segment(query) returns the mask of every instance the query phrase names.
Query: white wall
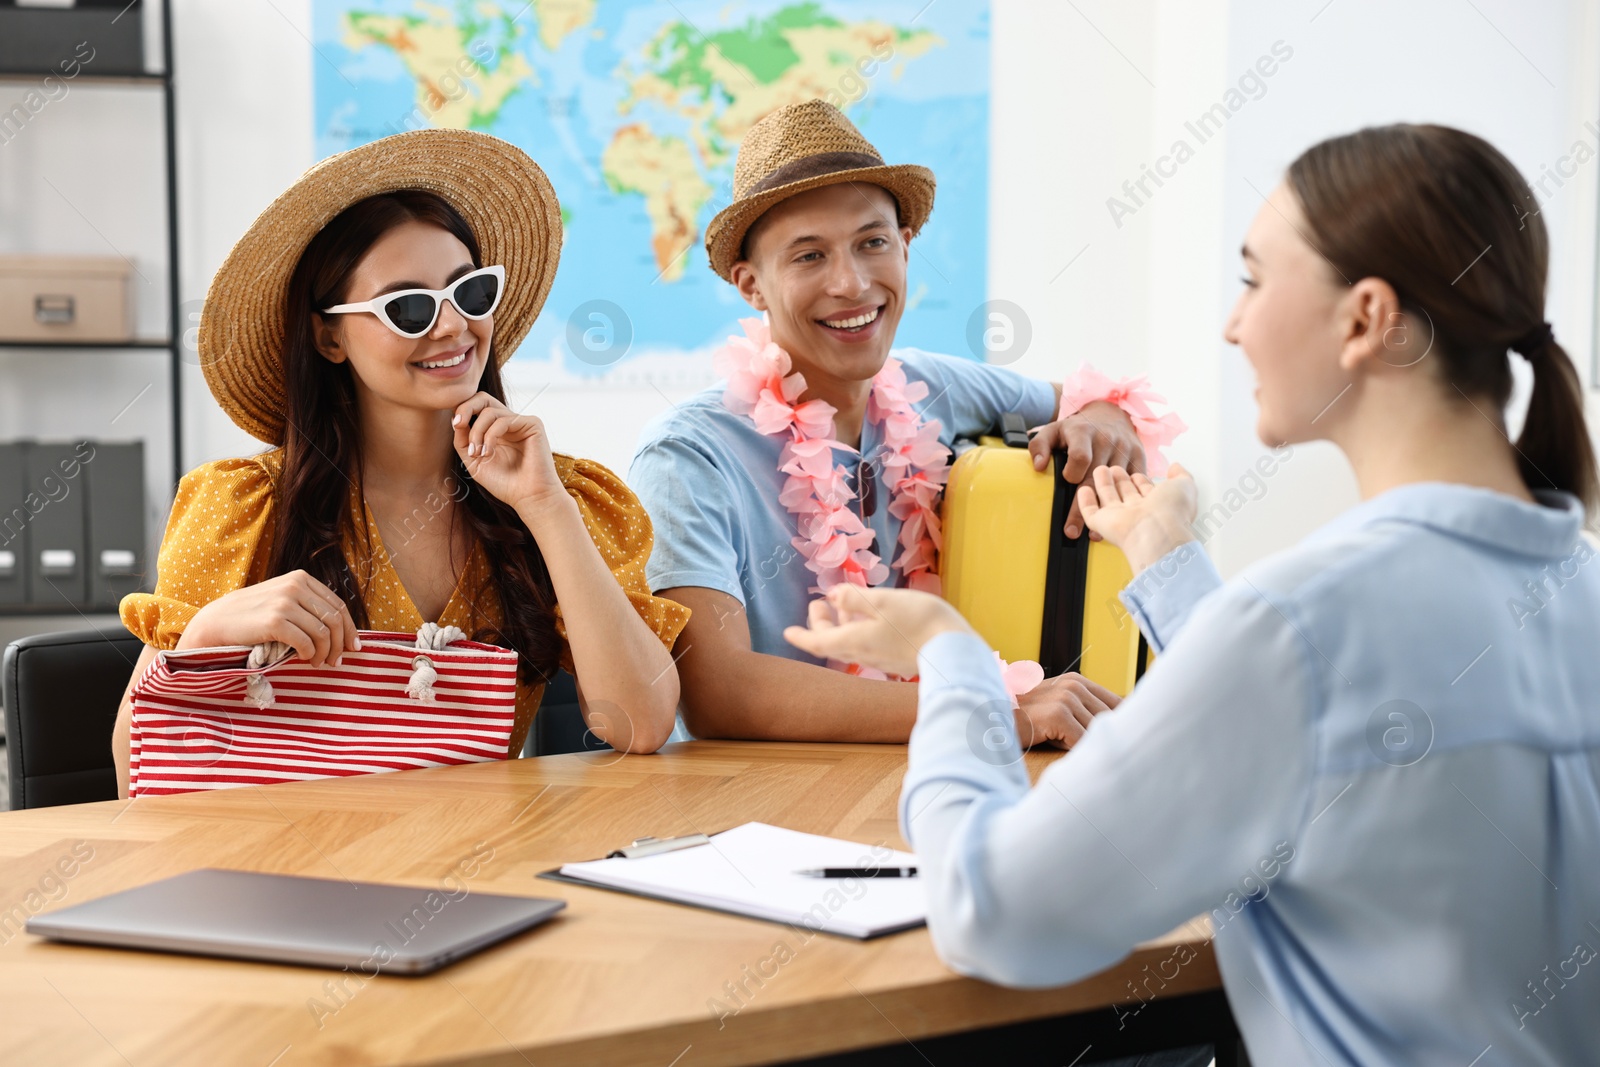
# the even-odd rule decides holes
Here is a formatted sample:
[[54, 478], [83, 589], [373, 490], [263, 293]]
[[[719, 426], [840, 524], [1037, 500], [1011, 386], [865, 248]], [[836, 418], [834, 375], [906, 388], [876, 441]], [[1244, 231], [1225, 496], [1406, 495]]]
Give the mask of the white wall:
[[[1320, 139], [1363, 126], [1401, 121], [1442, 123], [1475, 132], [1498, 147], [1533, 181], [1581, 138], [1596, 147], [1596, 138], [1580, 126], [1600, 110], [1592, 79], [1599, 50], [1592, 4], [1559, 0], [1418, 0], [1398, 5], [1369, 0], [1316, 0], [1287, 4], [1270, 0], [1233, 0], [1229, 13], [1227, 77], [1235, 78], [1277, 39], [1295, 49], [1260, 100], [1251, 102], [1227, 126], [1227, 159], [1221, 198], [1209, 207], [1223, 219], [1214, 272], [1225, 280], [1218, 323], [1237, 293], [1237, 247], [1261, 201], [1299, 151]], [[1341, 455], [1325, 445], [1298, 449], [1261, 498], [1236, 514], [1212, 547], [1225, 574], [1321, 524], [1356, 499], [1353, 478]], [[1594, 163], [1541, 203], [1551, 240], [1553, 268], [1546, 311], [1557, 335], [1587, 375], [1594, 345], [1594, 211], [1598, 166]], [[1263, 450], [1253, 438], [1252, 377], [1241, 356], [1215, 340], [1222, 349], [1219, 417], [1221, 447], [1213, 490], [1233, 484]], [[1525, 393], [1518, 392], [1512, 407], [1526, 405]]]
[[[1080, 356], [1125, 372], [1148, 371], [1192, 427], [1171, 452], [1197, 474], [1204, 508], [1234, 486], [1266, 450], [1255, 438], [1251, 375], [1241, 355], [1221, 340], [1221, 327], [1239, 289], [1237, 248], [1260, 203], [1298, 152], [1325, 137], [1381, 122], [1428, 121], [1457, 125], [1490, 139], [1534, 181], [1578, 140], [1597, 141], [1581, 124], [1600, 113], [1600, 27], [1594, 0], [1478, 0], [1420, 0], [1400, 6], [1375, 0], [1168, 0], [1134, 5], [1086, 0], [1062, 7], [996, 0], [994, 105], [992, 283], [994, 295], [1050, 293], [1028, 308], [1049, 348], [1024, 365], [1038, 373], [1059, 374]], [[1230, 517], [1208, 545], [1225, 574], [1290, 543], [1356, 501], [1355, 481], [1341, 455], [1327, 444], [1298, 447], [1259, 495]], [[1594, 356], [1595, 210], [1600, 163], [1590, 162], [1541, 204], [1552, 239], [1551, 322], [1588, 381]], [[1279, 42], [1292, 53], [1204, 144], [1187, 128]], [[1106, 198], [1132, 203], [1121, 187], [1171, 152], [1180, 138], [1194, 151], [1134, 212], [1114, 219]], [[1087, 243], [1089, 251], [1053, 286], [1027, 288]]]
[[[1033, 324], [1033, 347], [1016, 366], [1027, 373], [1058, 378], [1084, 358], [1115, 374], [1150, 373], [1192, 427], [1174, 451], [1196, 473], [1208, 498], [1231, 486], [1258, 453], [1248, 369], [1220, 338], [1221, 324], [1237, 290], [1237, 246], [1259, 201], [1295, 154], [1322, 136], [1398, 119], [1445, 121], [1484, 134], [1532, 176], [1565, 152], [1600, 108], [1600, 0], [1422, 0], [1401, 6], [1374, 0], [1148, 0], [1144, 2], [995, 0], [991, 166], [991, 295], [1021, 304]], [[256, 214], [312, 163], [311, 72], [318, 59], [307, 42], [310, 0], [242, 4], [176, 0], [183, 297], [198, 302], [215, 269]], [[1342, 460], [1326, 446], [1299, 449], [1260, 498], [1232, 517], [1211, 545], [1226, 573], [1289, 542], [1354, 500], [1354, 484]], [[1591, 163], [1544, 204], [1555, 247], [1550, 314], [1558, 335], [1586, 370], [1592, 360], [1596, 165]], [[561, 448], [626, 470], [637, 429], [670, 401], [654, 389], [596, 390], [557, 386], [533, 402]], [[0, 432], [38, 433], [76, 419], [86, 407], [102, 422], [153, 373], [134, 357], [108, 371], [103, 363], [75, 370], [68, 384], [12, 374], [18, 359], [2, 355], [0, 382], [23, 381], [22, 392], [0, 396]], [[62, 206], [21, 200], [9, 147], [0, 150], [0, 246], [26, 246], [44, 232], [70, 234], [74, 248], [104, 251], [104, 239], [132, 247], [160, 278], [159, 220], [120, 216], [111, 205], [93, 205], [99, 236]], [[1169, 151], [1175, 139], [1278, 39], [1294, 49], [1258, 98], [1245, 105], [1133, 214], [1114, 222], [1105, 201]], [[89, 182], [103, 148], [130, 160], [149, 150], [151, 122], [114, 109], [91, 109], [91, 93], [75, 91], [50, 117], [62, 128], [79, 121], [50, 166]], [[260, 447], [221, 415], [193, 362], [186, 366], [186, 466]], [[115, 425], [161, 440], [164, 413], [150, 394]], [[145, 332], [161, 333], [160, 296], [140, 295]], [[130, 165], [116, 171], [130, 199], [153, 179]]]

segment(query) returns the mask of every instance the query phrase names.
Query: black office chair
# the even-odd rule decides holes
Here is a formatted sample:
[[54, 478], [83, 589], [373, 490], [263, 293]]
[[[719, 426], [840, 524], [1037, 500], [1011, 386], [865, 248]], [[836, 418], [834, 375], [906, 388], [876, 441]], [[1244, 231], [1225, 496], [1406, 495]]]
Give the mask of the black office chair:
[[10, 807], [18, 809], [115, 799], [118, 793], [109, 740], [120, 702], [142, 650], [142, 642], [118, 624], [107, 628], [33, 635], [10, 643], [0, 664], [0, 700], [5, 710], [6, 742], [10, 774]]
[[609, 745], [595, 736], [584, 723], [578, 702], [575, 679], [568, 673], [559, 669], [547, 686], [523, 752], [524, 757], [611, 749]]
[[[9, 644], [0, 667], [0, 702], [4, 705], [10, 777], [10, 807], [16, 809], [116, 799], [117, 793], [109, 740], [121, 699], [143, 647], [140, 641], [120, 625], [111, 628], [32, 635]], [[560, 671], [547, 688], [522, 755], [529, 756], [608, 749], [586, 728], [578, 707], [575, 683], [570, 675]]]

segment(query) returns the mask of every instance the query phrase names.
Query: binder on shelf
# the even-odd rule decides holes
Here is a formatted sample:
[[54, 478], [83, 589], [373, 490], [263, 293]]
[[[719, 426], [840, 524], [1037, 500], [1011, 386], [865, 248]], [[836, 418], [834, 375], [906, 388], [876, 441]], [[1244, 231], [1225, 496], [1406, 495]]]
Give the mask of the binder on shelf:
[[72, 78], [82, 73], [97, 76], [137, 76], [146, 74], [143, 34], [144, 3], [140, 0], [70, 0], [52, 3], [21, 4], [0, 2], [0, 70]]
[[122, 597], [143, 588], [146, 570], [144, 453], [142, 442], [123, 443], [93, 443], [92, 460], [82, 462], [86, 512], [88, 602], [90, 609], [116, 611]]
[[31, 516], [28, 526], [28, 603], [34, 607], [76, 611], [86, 600], [84, 456], [94, 456], [94, 446], [87, 442], [69, 443], [28, 442], [24, 449], [24, 506]]
[[25, 504], [23, 457], [24, 446], [19, 442], [0, 442], [0, 610], [19, 608], [27, 601], [28, 528], [32, 518]]

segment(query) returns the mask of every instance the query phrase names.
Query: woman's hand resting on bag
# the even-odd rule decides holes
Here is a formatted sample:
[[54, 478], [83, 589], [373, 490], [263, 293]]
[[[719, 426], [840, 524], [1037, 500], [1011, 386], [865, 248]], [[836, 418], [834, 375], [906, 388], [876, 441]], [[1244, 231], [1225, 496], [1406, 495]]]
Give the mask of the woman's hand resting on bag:
[[178, 649], [238, 645], [254, 645], [276, 640], [289, 646], [314, 666], [339, 663], [343, 653], [360, 649], [357, 628], [344, 602], [325, 584], [301, 569], [226, 594], [200, 608], [186, 627], [177, 645]]
[[1093, 474], [1093, 484], [1084, 484], [1078, 489], [1077, 504], [1089, 529], [1122, 550], [1136, 575], [1172, 550], [1196, 539], [1190, 528], [1197, 514], [1197, 491], [1192, 477], [1179, 465], [1173, 464], [1166, 479], [1157, 484], [1141, 473], [1130, 474], [1121, 467], [1098, 467]]

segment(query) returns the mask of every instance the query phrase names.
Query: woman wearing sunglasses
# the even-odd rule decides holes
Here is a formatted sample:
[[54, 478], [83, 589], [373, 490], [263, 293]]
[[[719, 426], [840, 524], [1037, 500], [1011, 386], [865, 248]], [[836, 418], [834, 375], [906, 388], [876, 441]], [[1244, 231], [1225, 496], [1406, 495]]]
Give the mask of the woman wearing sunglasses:
[[[648, 518], [620, 479], [598, 464], [553, 453], [540, 419], [507, 407], [499, 369], [534, 322], [554, 277], [562, 234], [557, 200], [543, 172], [525, 154], [494, 137], [431, 129], [398, 135], [334, 156], [311, 170], [261, 215], [212, 280], [200, 332], [200, 359], [213, 395], [238, 426], [273, 447], [259, 455], [204, 464], [178, 486], [161, 549], [155, 592], [124, 598], [121, 619], [147, 645], [133, 678], [163, 649], [283, 642], [318, 667], [357, 647], [357, 628], [413, 632], [430, 621], [520, 652], [516, 718], [507, 756], [520, 754], [546, 681], [558, 664], [575, 673], [587, 726], [618, 750], [653, 752], [671, 733], [679, 690], [670, 650], [688, 610], [650, 595], [642, 571], [653, 541]], [[125, 697], [112, 743], [121, 784], [127, 784], [129, 705]]]

